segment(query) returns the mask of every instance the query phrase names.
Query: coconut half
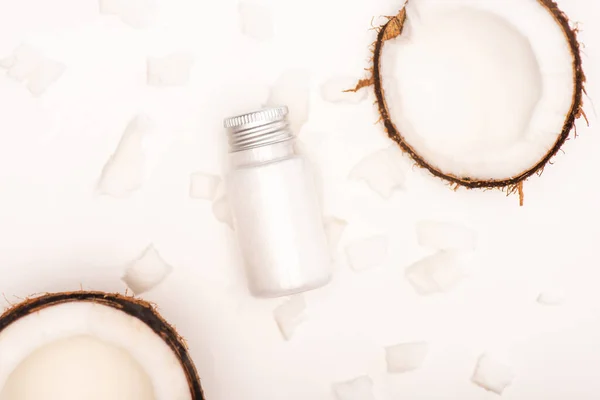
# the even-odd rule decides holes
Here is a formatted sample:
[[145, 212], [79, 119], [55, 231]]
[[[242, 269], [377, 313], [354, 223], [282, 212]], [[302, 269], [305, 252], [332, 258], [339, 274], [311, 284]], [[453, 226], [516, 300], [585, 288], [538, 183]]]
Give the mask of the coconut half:
[[75, 292], [48, 294], [27, 300], [7, 310], [0, 318], [0, 400], [62, 399], [115, 400], [204, 400], [199, 377], [182, 338], [157, 312], [151, 304], [135, 298], [114, 294], [81, 291]]
[[585, 79], [575, 29], [571, 28], [567, 17], [552, 0], [457, 0], [450, 2], [435, 0], [409, 0], [404, 8], [380, 28], [373, 49], [374, 54], [370, 77], [360, 81], [353, 91], [373, 85], [379, 113], [387, 134], [422, 168], [458, 187], [477, 188], [505, 188], [510, 193], [519, 192], [522, 201], [522, 182], [535, 173], [539, 174], [568, 138], [577, 118], [584, 116], [582, 105]]

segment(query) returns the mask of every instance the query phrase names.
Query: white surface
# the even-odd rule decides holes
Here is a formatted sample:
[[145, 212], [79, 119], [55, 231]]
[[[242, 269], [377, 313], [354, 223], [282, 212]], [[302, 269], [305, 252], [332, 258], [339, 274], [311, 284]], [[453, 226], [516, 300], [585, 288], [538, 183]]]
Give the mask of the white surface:
[[174, 53], [159, 57], [149, 57], [147, 60], [147, 75], [148, 84], [154, 86], [179, 86], [184, 85], [188, 82], [191, 70], [194, 60], [191, 55], [184, 53]]
[[[333, 75], [361, 75], [375, 32], [369, 30], [372, 16], [395, 14], [397, 1], [377, 0], [363, 2], [267, 0], [276, 27], [272, 43], [254, 43], [240, 33], [235, 1], [159, 0], [156, 25], [140, 32], [110, 16], [99, 16], [97, 2], [89, 0], [0, 1], [0, 56], [5, 57], [24, 40], [67, 66], [64, 75], [37, 100], [20, 84], [0, 75], [0, 290], [12, 303], [29, 293], [70, 289], [126, 290], [120, 278], [124, 264], [138, 255], [140, 249], [152, 241], [175, 270], [162, 284], [145, 294], [186, 338], [199, 369], [208, 400], [248, 399], [253, 400], [335, 400], [331, 384], [367, 374], [373, 378], [378, 399], [477, 400], [498, 398], [469, 382], [479, 355], [485, 351], [505, 351], [518, 375], [502, 397], [513, 400], [595, 400], [600, 392], [597, 366], [600, 361], [600, 299], [597, 249], [600, 236], [600, 192], [595, 184], [600, 167], [598, 126], [590, 100], [586, 110], [593, 123], [590, 129], [579, 123], [579, 139], [569, 141], [541, 178], [534, 177], [525, 184], [525, 206], [518, 207], [518, 198], [495, 191], [454, 191], [416, 168], [406, 168], [407, 189], [384, 202], [365, 186], [346, 181], [350, 170], [361, 158], [389, 144], [372, 107], [373, 95], [360, 104], [339, 106], [321, 101], [319, 86]], [[247, 293], [239, 255], [230, 229], [213, 218], [210, 203], [189, 199], [189, 175], [195, 170], [220, 172], [226, 157], [222, 118], [243, 108], [253, 108], [266, 98], [265, 90], [286, 68], [303, 67], [312, 72], [310, 115], [301, 135], [322, 171], [325, 213], [349, 221], [339, 246], [383, 230], [390, 236], [390, 255], [383, 266], [356, 275], [341, 256], [336, 263], [333, 283], [305, 296], [310, 317], [289, 342], [283, 341], [271, 314], [280, 301], [252, 299]], [[415, 222], [424, 219], [463, 221], [478, 232], [477, 272], [455, 290], [439, 296], [420, 298], [404, 278], [404, 268], [428, 253], [416, 243]], [[93, 195], [101, 168], [116, 147], [127, 122], [140, 110], [159, 121], [172, 139], [143, 188], [124, 200]], [[581, 25], [588, 73], [588, 92], [597, 105], [599, 14], [595, 1], [563, 0], [559, 3]], [[191, 51], [196, 58], [187, 87], [147, 88], [145, 58], [175, 51]], [[382, 347], [388, 344], [425, 339], [432, 345], [426, 368], [396, 379], [386, 375]], [[543, 307], [535, 302], [540, 291], [559, 284], [570, 296], [562, 307]]]
[[469, 250], [474, 251], [477, 246], [477, 233], [463, 224], [446, 221], [439, 221], [426, 220], [420, 221], [416, 224], [416, 234], [419, 245], [433, 249], [439, 250], [452, 249]]

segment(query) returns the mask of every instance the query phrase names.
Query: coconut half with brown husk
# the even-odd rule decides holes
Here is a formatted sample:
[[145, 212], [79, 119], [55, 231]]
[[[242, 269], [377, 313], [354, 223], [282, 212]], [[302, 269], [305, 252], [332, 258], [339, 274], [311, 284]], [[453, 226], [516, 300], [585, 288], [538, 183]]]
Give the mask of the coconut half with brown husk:
[[200, 400], [204, 398], [198, 375], [182, 338], [157, 312], [154, 306], [141, 300], [124, 295], [82, 291], [76, 292], [48, 294], [26, 300], [10, 308], [0, 316], [0, 400], [62, 399], [111, 400]]
[[369, 77], [360, 81], [353, 92], [367, 86], [373, 86], [381, 120], [389, 136], [421, 167], [458, 188], [499, 188], [511, 193], [518, 193], [523, 202], [523, 182], [535, 173], [540, 174], [560, 149], [575, 128], [575, 120], [584, 115], [582, 106], [585, 78], [576, 34], [567, 17], [552, 0], [460, 0], [450, 1], [428, 0], [409, 0], [398, 15], [389, 18], [378, 30]]

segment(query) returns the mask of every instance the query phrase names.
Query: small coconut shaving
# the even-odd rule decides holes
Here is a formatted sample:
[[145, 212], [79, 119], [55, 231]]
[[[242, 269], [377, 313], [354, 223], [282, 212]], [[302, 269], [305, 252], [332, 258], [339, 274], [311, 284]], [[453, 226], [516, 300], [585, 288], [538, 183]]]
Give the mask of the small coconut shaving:
[[301, 323], [305, 321], [306, 317], [305, 311], [306, 307], [305, 301], [303, 295], [295, 295], [290, 298], [284, 303], [277, 307], [273, 312], [274, 318], [281, 333], [284, 339], [289, 341], [292, 337], [296, 329]]
[[213, 197], [212, 211], [214, 216], [218, 221], [227, 225], [232, 229], [234, 229], [233, 218], [231, 208], [228, 201], [226, 192], [226, 188], [224, 180], [220, 180], [220, 181], [216, 188], [216, 192]]
[[416, 226], [417, 237], [419, 245], [439, 250], [452, 249], [457, 249], [471, 251], [475, 250], [477, 245], [477, 235], [475, 231], [461, 224], [449, 222], [433, 221], [419, 221]]
[[394, 192], [399, 189], [405, 189], [405, 175], [404, 171], [405, 167], [402, 162], [402, 155], [397, 146], [391, 146], [385, 149], [377, 151], [365, 157], [354, 166], [349, 175], [350, 179], [358, 181], [365, 181], [369, 187], [384, 199], [390, 198]]
[[388, 253], [388, 237], [383, 235], [375, 235], [367, 238], [355, 241], [346, 246], [345, 251], [351, 268], [356, 271], [360, 271], [382, 265], [386, 260]]
[[472, 378], [472, 382], [488, 391], [501, 395], [506, 388], [511, 384], [515, 376], [510, 367], [495, 360], [489, 356], [484, 354], [479, 359]]
[[348, 225], [347, 221], [336, 217], [326, 217], [324, 223], [325, 221], [325, 229], [329, 244], [332, 250], [336, 249], [342, 236]]
[[310, 88], [310, 74], [306, 71], [302, 69], [291, 69], [281, 74], [271, 88], [270, 95], [267, 101], [267, 105], [274, 107], [283, 105], [287, 105], [289, 111], [288, 118], [291, 130], [296, 134], [300, 134], [302, 127], [308, 119], [310, 100], [309, 102]]
[[449, 250], [443, 250], [426, 257], [418, 261], [406, 268], [404, 275], [419, 295], [429, 295], [447, 291], [451, 289], [464, 277], [465, 273], [461, 265], [462, 255], [459, 251]]
[[390, 373], [402, 373], [420, 368], [423, 363], [424, 362], [429, 350], [429, 345], [425, 342], [413, 342], [409, 343], [403, 343], [391, 346], [385, 348], [386, 355], [387, 371]]
[[134, 28], [139, 29], [145, 28], [149, 26], [153, 19], [156, 7], [155, 0], [99, 0], [99, 9], [101, 14], [118, 16], [124, 23]]
[[223, 223], [227, 225], [232, 229], [234, 229], [233, 224], [233, 219], [230, 207], [226, 195], [217, 199], [213, 203], [212, 208], [213, 214], [218, 221]]
[[273, 36], [273, 24], [270, 10], [263, 5], [252, 2], [241, 1], [238, 6], [238, 10], [240, 18], [240, 29], [243, 34], [258, 41], [265, 41], [271, 39]]
[[554, 289], [550, 290], [544, 291], [538, 295], [537, 299], [537, 303], [548, 306], [557, 306], [563, 304], [565, 300], [565, 295], [563, 291], [559, 289]]
[[327, 102], [339, 104], [358, 104], [367, 98], [367, 92], [364, 88], [355, 92], [353, 91], [348, 91], [348, 88], [353, 87], [356, 81], [356, 77], [345, 77], [342, 76], [338, 77], [332, 77], [321, 85], [320, 89], [321, 97]]
[[194, 58], [190, 54], [181, 52], [167, 55], [163, 57], [148, 57], [147, 62], [147, 83], [152, 86], [180, 86], [184, 85], [189, 81], [191, 69], [194, 63]]
[[361, 376], [348, 381], [335, 383], [332, 386], [335, 395], [338, 400], [376, 400], [376, 399], [373, 393], [373, 389], [374, 385], [372, 379], [368, 376]]
[[116, 149], [103, 168], [98, 184], [98, 193], [120, 198], [125, 197], [137, 190], [142, 186], [145, 176], [144, 171], [145, 159], [143, 142], [146, 136], [154, 127], [154, 123], [145, 115], [138, 115], [131, 120], [127, 126]]
[[39, 96], [45, 92], [48, 88], [62, 76], [66, 68], [64, 64], [44, 56], [41, 52], [26, 44], [23, 44], [16, 48], [10, 57], [0, 60], [0, 67], [7, 69], [7, 76], [12, 78], [20, 82], [25, 82], [28, 89], [35, 97]]
[[128, 287], [136, 296], [150, 290], [159, 284], [173, 271], [173, 267], [166, 262], [160, 255], [152, 243], [145, 249], [141, 255], [128, 266], [122, 279]]
[[200, 199], [213, 201], [216, 197], [218, 188], [221, 183], [221, 178], [218, 176], [201, 172], [195, 172], [190, 175], [190, 187], [189, 194], [192, 199]]

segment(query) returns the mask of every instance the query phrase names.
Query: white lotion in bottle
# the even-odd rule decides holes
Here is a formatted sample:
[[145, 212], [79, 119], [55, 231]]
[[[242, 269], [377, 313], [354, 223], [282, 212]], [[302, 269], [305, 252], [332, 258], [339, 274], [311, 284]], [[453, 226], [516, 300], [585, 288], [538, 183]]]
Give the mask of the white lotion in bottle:
[[313, 175], [307, 160], [296, 152], [294, 133], [290, 131], [287, 115], [288, 107], [277, 107], [229, 118], [224, 123], [229, 135], [230, 151], [229, 155], [230, 167], [226, 183], [237, 238], [245, 263], [249, 289], [255, 297], [280, 297], [315, 289], [328, 283], [331, 278], [331, 259]]

